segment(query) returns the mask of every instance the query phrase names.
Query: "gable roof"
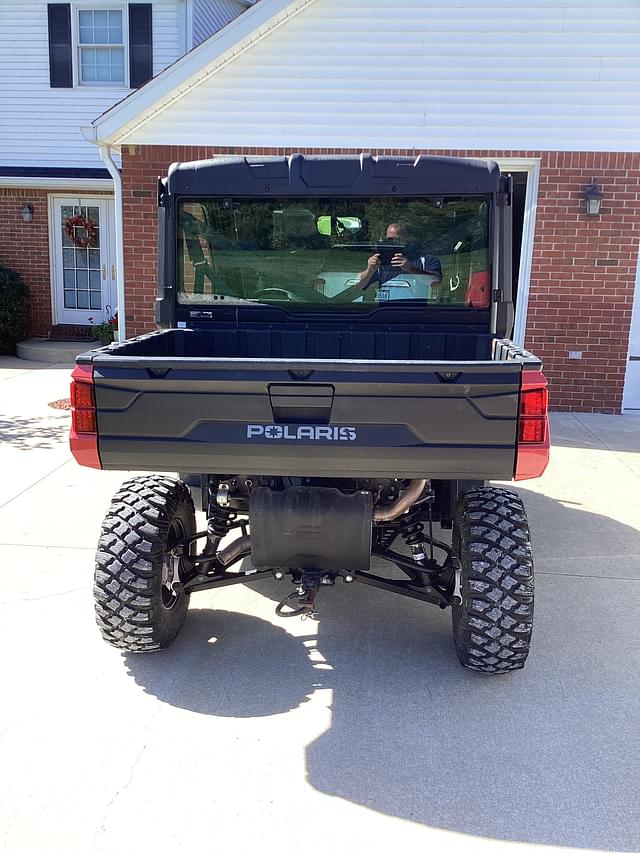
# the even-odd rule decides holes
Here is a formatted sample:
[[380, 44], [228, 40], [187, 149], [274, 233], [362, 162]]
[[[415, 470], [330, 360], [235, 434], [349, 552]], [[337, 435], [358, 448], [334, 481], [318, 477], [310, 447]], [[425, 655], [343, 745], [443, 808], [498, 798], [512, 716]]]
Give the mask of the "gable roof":
[[243, 53], [247, 49], [304, 8], [314, 4], [318, 0], [260, 0], [214, 35], [169, 66], [143, 86], [110, 108], [92, 122], [90, 126], [82, 128], [85, 138], [94, 143], [116, 146], [126, 143], [127, 136], [195, 86], [200, 84]]

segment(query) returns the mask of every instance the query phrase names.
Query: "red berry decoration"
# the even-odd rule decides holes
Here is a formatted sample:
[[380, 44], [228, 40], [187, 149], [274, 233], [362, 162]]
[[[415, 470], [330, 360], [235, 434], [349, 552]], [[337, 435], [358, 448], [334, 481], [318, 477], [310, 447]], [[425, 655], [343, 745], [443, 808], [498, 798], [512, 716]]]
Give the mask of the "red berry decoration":
[[[95, 222], [91, 218], [80, 215], [76, 215], [66, 219], [64, 223], [65, 232], [74, 245], [80, 248], [89, 248], [95, 245], [97, 234], [97, 227]], [[84, 236], [81, 232], [84, 231]]]

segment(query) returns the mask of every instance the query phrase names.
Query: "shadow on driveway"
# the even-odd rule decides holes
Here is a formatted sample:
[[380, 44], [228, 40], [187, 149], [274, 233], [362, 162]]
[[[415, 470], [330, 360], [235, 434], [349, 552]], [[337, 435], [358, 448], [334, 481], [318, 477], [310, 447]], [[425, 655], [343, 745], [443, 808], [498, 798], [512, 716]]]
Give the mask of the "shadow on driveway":
[[[392, 816], [451, 831], [503, 840], [605, 850], [636, 851], [640, 848], [639, 754], [638, 723], [640, 716], [640, 641], [637, 629], [638, 580], [547, 572], [543, 558], [538, 560], [537, 609], [533, 650], [524, 671], [493, 678], [461, 669], [454, 653], [449, 613], [360, 585], [341, 586], [321, 592], [319, 633], [299, 638], [259, 618], [226, 611], [191, 610], [180, 638], [164, 655], [126, 655], [128, 670], [138, 684], [164, 702], [202, 714], [243, 717], [281, 714], [298, 707], [319, 687], [333, 690], [332, 727], [306, 748], [307, 781], [317, 790]], [[536, 494], [530, 506], [531, 525], [553, 513], [556, 527], [571, 536], [594, 527], [611, 542], [622, 539], [640, 555], [639, 532], [608, 518], [575, 510]], [[276, 601], [287, 593], [290, 585], [264, 580], [254, 587]], [[329, 665], [313, 663], [308, 652], [314, 645]]]
[[70, 414], [51, 417], [47, 420], [40, 416], [29, 417], [25, 416], [0, 417], [0, 445], [5, 443], [19, 450], [46, 449], [52, 449], [67, 441], [70, 428]]

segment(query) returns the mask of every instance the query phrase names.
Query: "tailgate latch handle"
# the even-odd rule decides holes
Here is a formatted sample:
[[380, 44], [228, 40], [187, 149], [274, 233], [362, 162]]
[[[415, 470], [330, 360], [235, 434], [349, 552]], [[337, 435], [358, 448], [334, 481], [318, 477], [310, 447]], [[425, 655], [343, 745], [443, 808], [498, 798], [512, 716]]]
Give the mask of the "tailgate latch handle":
[[331, 385], [323, 385], [295, 384], [272, 384], [268, 388], [274, 423], [330, 424], [335, 388]]

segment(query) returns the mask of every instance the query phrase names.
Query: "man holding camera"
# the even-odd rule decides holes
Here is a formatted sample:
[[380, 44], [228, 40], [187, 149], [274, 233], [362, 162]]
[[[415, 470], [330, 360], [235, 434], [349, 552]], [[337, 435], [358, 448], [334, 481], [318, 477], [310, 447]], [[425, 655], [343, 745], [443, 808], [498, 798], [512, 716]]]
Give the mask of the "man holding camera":
[[421, 249], [411, 236], [404, 225], [397, 223], [390, 223], [386, 230], [385, 239], [395, 241], [404, 246], [404, 252], [397, 252], [391, 257], [389, 265], [381, 263], [380, 253], [376, 253], [368, 258], [367, 268], [358, 274], [357, 288], [364, 291], [372, 284], [376, 283], [380, 285], [396, 277], [402, 272], [412, 275], [421, 275], [428, 274], [442, 279], [442, 271], [439, 259], [432, 255], [424, 254]]

